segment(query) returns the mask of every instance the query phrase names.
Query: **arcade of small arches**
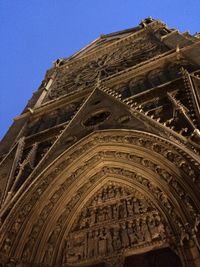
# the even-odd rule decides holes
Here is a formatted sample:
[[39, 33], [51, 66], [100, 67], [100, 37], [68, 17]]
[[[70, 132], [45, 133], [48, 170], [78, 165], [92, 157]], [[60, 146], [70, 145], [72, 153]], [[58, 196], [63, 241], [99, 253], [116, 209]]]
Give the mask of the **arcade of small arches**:
[[66, 151], [60, 156], [31, 183], [23, 198], [23, 202], [19, 199], [2, 225], [5, 234], [1, 236], [1, 248], [4, 254], [19, 264], [13, 266], [96, 266], [123, 267], [136, 266], [141, 267], [160, 266], [195, 267], [199, 265], [200, 235], [199, 229], [200, 219], [198, 212], [199, 203], [198, 199], [199, 183], [197, 175], [198, 162], [193, 157], [173, 143], [153, 135], [134, 131], [110, 130], [93, 133], [88, 136]]

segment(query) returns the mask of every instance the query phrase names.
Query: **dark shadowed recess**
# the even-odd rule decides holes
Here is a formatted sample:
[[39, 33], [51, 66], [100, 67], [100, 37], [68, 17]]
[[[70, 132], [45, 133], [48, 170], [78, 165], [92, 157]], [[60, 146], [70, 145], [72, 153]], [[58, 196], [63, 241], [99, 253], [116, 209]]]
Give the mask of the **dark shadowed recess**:
[[178, 256], [169, 248], [163, 248], [165, 249], [161, 249], [154, 251], [152, 251], [147, 253], [134, 256], [133, 256], [126, 258], [125, 262], [124, 267], [182, 267], [181, 261], [180, 260]]

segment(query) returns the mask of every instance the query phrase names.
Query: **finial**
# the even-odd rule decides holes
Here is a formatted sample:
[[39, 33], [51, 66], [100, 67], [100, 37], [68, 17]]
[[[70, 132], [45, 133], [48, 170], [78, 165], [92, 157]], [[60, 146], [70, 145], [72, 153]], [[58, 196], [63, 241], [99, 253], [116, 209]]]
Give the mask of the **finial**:
[[57, 67], [58, 67], [64, 64], [64, 59], [60, 58], [62, 59], [58, 58], [57, 60], [53, 62], [54, 66]]
[[151, 16], [150, 16], [146, 18], [140, 22], [140, 25], [144, 27], [148, 26], [146, 25], [150, 23], [154, 20]]

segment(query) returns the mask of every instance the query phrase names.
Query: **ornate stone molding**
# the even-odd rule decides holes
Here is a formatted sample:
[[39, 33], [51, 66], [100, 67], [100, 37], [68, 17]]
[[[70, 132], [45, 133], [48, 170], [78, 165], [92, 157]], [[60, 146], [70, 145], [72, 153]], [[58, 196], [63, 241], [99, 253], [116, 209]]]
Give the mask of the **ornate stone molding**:
[[[189, 159], [185, 159], [185, 154], [180, 150], [174, 147], [166, 141], [164, 142], [158, 137], [155, 143], [154, 137], [130, 131], [117, 133], [116, 130], [114, 136], [112, 131], [99, 133], [95, 133], [81, 142], [81, 146], [76, 146], [76, 150], [70, 150], [57, 160], [47, 173], [43, 173], [41, 178], [36, 179], [30, 192], [31, 198], [27, 195], [24, 201], [25, 205], [19, 202], [15, 216], [13, 210], [11, 215], [14, 220], [5, 221], [5, 223], [2, 227], [3, 231], [7, 231], [7, 237], [3, 237], [3, 249], [7, 254], [11, 248], [11, 243], [14, 244], [13, 233], [18, 234], [17, 240], [19, 239], [21, 231], [25, 232], [21, 226], [26, 227], [26, 223], [24, 219], [29, 217], [30, 212], [37, 203], [41, 197], [46, 198], [44, 192], [50, 192], [51, 185], [63, 173], [67, 166], [67, 172], [70, 172], [70, 166], [75, 165], [79, 157], [82, 158], [82, 154], [86, 155], [95, 149], [100, 147], [100, 151], [97, 150], [91, 158], [83, 159], [84, 163], [79, 164], [68, 179], [65, 174], [65, 180], [56, 191], [52, 192], [49, 200], [45, 199], [46, 205], [41, 210], [37, 221], [34, 225], [32, 230], [29, 228], [29, 239], [27, 247], [31, 247], [35, 244], [36, 238], [43, 227], [45, 221], [48, 222], [49, 214], [54, 210], [57, 202], [70, 186], [89, 169], [103, 161], [108, 162], [119, 162], [124, 165], [126, 161], [133, 168], [137, 167], [138, 170], [144, 169], [152, 176], [154, 172], [156, 177], [160, 177], [160, 183], [168, 187], [170, 186], [173, 193], [178, 198], [185, 203], [184, 206], [188, 210], [188, 214], [195, 214], [196, 204], [190, 202], [190, 196], [191, 192], [188, 191], [188, 183], [196, 181], [194, 168], [186, 164]], [[132, 173], [131, 168], [104, 166], [101, 175], [97, 172], [95, 177], [90, 181], [83, 183], [83, 188], [79, 188], [75, 197], [71, 199], [71, 203], [66, 206], [65, 215], [61, 214], [60, 221], [62, 216], [68, 216], [74, 206], [80, 201], [84, 191], [89, 189], [92, 185], [92, 181], [99, 180], [101, 176], [106, 174], [110, 176], [125, 176], [129, 179], [134, 179], [137, 184], [152, 195], [155, 200], [163, 204], [163, 209], [175, 219], [178, 217], [174, 212], [177, 208], [172, 208], [172, 203], [163, 195], [162, 190], [158, 184], [158, 178], [153, 178], [154, 182], [150, 182], [147, 177], [143, 178], [139, 175]], [[138, 155], [122, 152], [120, 148], [122, 144], [126, 149], [141, 152], [147, 155], [147, 151], [151, 151], [153, 161]], [[163, 158], [166, 166], [172, 166], [176, 165], [177, 174], [173, 175], [167, 170], [162, 168], [162, 164], [159, 166], [155, 164], [154, 160], [158, 161]], [[104, 145], [118, 147], [118, 151], [112, 150], [103, 150]], [[181, 171], [184, 178], [184, 183], [180, 185], [181, 179], [177, 175]], [[178, 219], [181, 226], [185, 224], [185, 219]], [[22, 252], [26, 255], [29, 255], [28, 252]], [[55, 170], [52, 173], [51, 168]], [[59, 226], [56, 229], [58, 233]], [[158, 155], [162, 155], [161, 159]], [[16, 245], [19, 242], [15, 241]], [[183, 153], [184, 157], [181, 155]]]

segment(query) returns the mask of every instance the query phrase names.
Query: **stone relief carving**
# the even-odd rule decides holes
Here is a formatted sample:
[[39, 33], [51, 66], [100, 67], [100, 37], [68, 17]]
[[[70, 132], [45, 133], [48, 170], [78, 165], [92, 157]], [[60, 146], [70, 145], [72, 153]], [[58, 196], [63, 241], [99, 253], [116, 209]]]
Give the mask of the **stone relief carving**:
[[[100, 143], [110, 143], [108, 142], [132, 144], [144, 147], [163, 155], [170, 161], [174, 164], [179, 168], [184, 165], [189, 166], [182, 171], [194, 182], [198, 180], [197, 175], [195, 168], [191, 167], [193, 163], [189, 163], [187, 158], [183, 158], [183, 156], [179, 153], [182, 151], [176, 151], [166, 147], [166, 144], [158, 143], [153, 140], [153, 138], [149, 139], [146, 137], [140, 137], [128, 135], [124, 136], [116, 135], [106, 135], [104, 136], [94, 136], [94, 138], [85, 143], [81, 148], [73, 152], [57, 166], [54, 169], [50, 174], [43, 179], [41, 177], [41, 182], [35, 187], [34, 192], [29, 200], [27, 200], [25, 205], [18, 210], [14, 221], [10, 222], [10, 226], [4, 224], [2, 230], [7, 231], [8, 237], [12, 232], [16, 234], [11, 236], [12, 242], [13, 243], [16, 235], [19, 231], [23, 222], [27, 217], [32, 208], [38, 200], [41, 195], [51, 182], [63, 169], [67, 165], [68, 165], [81, 154], [86, 152], [89, 149], [95, 144]], [[124, 175], [128, 177], [132, 177], [145, 186], [147, 186], [159, 201], [161, 201], [166, 208], [170, 214], [174, 214], [172, 206], [165, 198], [159, 188], [157, 188], [151, 184], [148, 180], [140, 176], [136, 176], [128, 170], [116, 169], [111, 170], [115, 173], [119, 173]], [[65, 190], [81, 173], [83, 170], [88, 168], [88, 164], [94, 163], [96, 161], [100, 158], [105, 156], [105, 152], [100, 152], [93, 158], [89, 160], [69, 177], [66, 180], [52, 197], [51, 201], [53, 205], [48, 211], [49, 214], [53, 207]], [[140, 158], [130, 155], [125, 156], [123, 153], [116, 153], [111, 152], [112, 156], [123, 157], [127, 159], [133, 159], [141, 163], [148, 165], [148, 163]], [[36, 224], [40, 226], [37, 233], [34, 233], [37, 235], [41, 226], [44, 222], [44, 217], [43, 219], [40, 215], [38, 221]], [[93, 177], [90, 181], [93, 182], [97, 179], [102, 175], [98, 173], [97, 176]], [[101, 172], [106, 172], [110, 171], [109, 167], [108, 169], [104, 168]], [[155, 170], [159, 171], [158, 170], [158, 166], [155, 166]], [[166, 178], [170, 175], [165, 174]], [[195, 210], [195, 206], [191, 208]], [[165, 179], [163, 175], [161, 178]], [[169, 182], [171, 179], [169, 177]], [[175, 216], [173, 219], [177, 218]], [[43, 209], [47, 209], [46, 207]], [[4, 242], [2, 245], [4, 246]], [[149, 165], [153, 166], [152, 164]]]
[[166, 238], [166, 231], [160, 214], [149, 200], [145, 199], [141, 194], [136, 191], [133, 191], [117, 184], [109, 183], [111, 184], [105, 186], [93, 197], [80, 214], [78, 219], [65, 241], [65, 245], [63, 263], [74, 263], [79, 261], [83, 261], [88, 259], [99, 258], [119, 253], [125, 250], [146, 244], [147, 245], [155, 241], [164, 241]]
[[113, 52], [105, 54], [98, 58], [87, 63], [81, 67], [75, 68], [65, 69], [67, 68], [60, 69], [56, 79], [46, 99], [46, 101], [56, 98], [62, 95], [66, 94], [75, 90], [80, 89], [93, 85], [96, 79], [102, 79], [108, 76], [118, 72], [126, 68], [137, 64], [154, 56], [166, 51], [166, 47], [147, 36], [145, 36], [134, 40], [130, 40], [126, 46], [120, 47]]

